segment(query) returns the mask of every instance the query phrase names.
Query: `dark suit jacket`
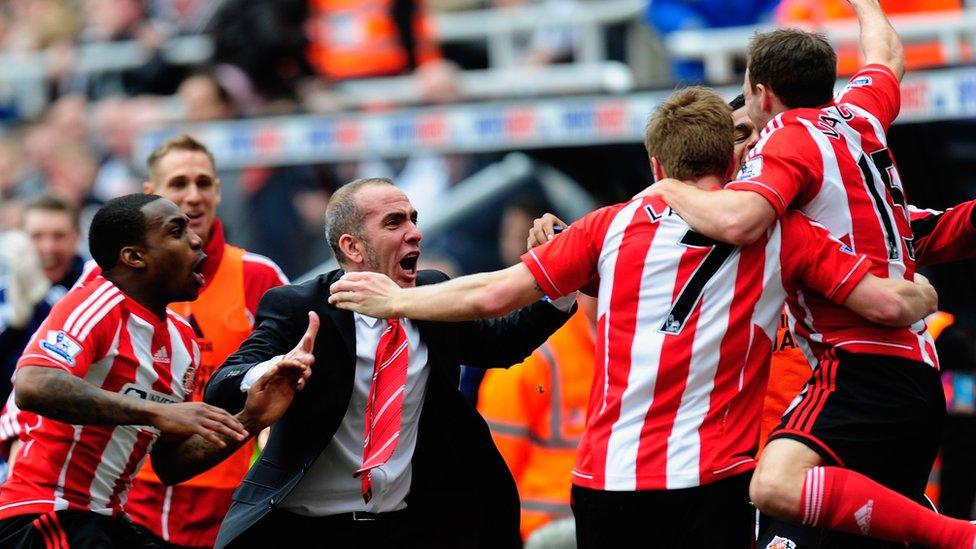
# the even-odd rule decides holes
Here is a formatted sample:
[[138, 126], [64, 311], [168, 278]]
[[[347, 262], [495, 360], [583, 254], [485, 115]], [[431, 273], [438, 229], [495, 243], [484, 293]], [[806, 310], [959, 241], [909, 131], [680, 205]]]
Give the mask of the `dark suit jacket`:
[[[541, 301], [499, 320], [453, 323], [417, 322], [418, 330], [428, 349], [429, 379], [420, 419], [417, 444], [412, 462], [412, 483], [406, 504], [425, 520], [430, 520], [445, 537], [445, 546], [499, 548], [519, 546], [519, 501], [513, 478], [492, 441], [486, 423], [458, 392], [460, 364], [479, 367], [505, 367], [522, 361], [570, 316]], [[352, 394], [356, 357], [353, 313], [339, 310], [328, 303], [329, 287], [343, 272], [333, 271], [303, 284], [274, 288], [264, 296], [258, 310], [255, 331], [212, 377], [207, 387], [205, 400], [235, 413], [243, 408], [246, 395], [239, 390], [240, 380], [252, 366], [293, 349], [307, 328], [309, 310], [315, 310], [322, 321], [314, 346], [315, 363], [312, 376], [281, 419], [273, 426], [265, 450], [234, 494], [233, 503], [222, 524], [216, 546], [251, 545], [261, 535], [261, 520], [293, 489], [332, 438], [342, 420]], [[418, 273], [417, 285], [446, 281], [446, 276], [433, 270]]]

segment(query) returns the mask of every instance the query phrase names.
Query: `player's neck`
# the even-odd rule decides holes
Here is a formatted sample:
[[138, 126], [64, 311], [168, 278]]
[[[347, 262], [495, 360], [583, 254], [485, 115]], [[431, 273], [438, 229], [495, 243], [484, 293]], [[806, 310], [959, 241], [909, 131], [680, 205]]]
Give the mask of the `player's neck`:
[[694, 180], [689, 180], [683, 181], [686, 183], [702, 190], [709, 191], [721, 189], [725, 182], [722, 177], [711, 175], [707, 175]]
[[152, 290], [153, 285], [148, 285], [143, 282], [136, 280], [135, 277], [128, 273], [121, 273], [109, 272], [104, 274], [105, 278], [111, 282], [129, 297], [141, 305], [159, 319], [166, 320], [166, 308], [169, 303], [165, 300], [161, 300]]

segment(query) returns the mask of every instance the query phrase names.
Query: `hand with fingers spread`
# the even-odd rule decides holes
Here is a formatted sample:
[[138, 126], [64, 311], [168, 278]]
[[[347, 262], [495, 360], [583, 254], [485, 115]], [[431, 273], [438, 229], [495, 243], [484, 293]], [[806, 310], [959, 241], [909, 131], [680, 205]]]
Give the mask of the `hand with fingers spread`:
[[330, 287], [331, 294], [328, 301], [338, 308], [355, 312], [376, 318], [396, 318], [400, 316], [396, 310], [396, 302], [397, 296], [402, 289], [392, 280], [384, 274], [364, 271], [346, 273]]
[[311, 367], [314, 362], [314, 344], [319, 326], [319, 316], [314, 312], [309, 312], [309, 325], [298, 345], [279, 362], [270, 368], [248, 389], [245, 407], [240, 416], [241, 421], [250, 433], [255, 434], [278, 420], [286, 412], [292, 401], [296, 392], [303, 389], [311, 373]]
[[565, 229], [567, 224], [551, 213], [546, 213], [540, 218], [535, 219], [532, 226], [529, 231], [529, 235], [527, 239], [527, 249], [531, 249], [547, 242], [553, 238], [557, 232], [555, 228], [558, 227]]
[[187, 437], [196, 434], [222, 448], [227, 445], [224, 438], [241, 441], [248, 437], [248, 433], [239, 421], [232, 415], [224, 409], [201, 402], [187, 402], [170, 404], [154, 404], [151, 424], [164, 434], [176, 437]]

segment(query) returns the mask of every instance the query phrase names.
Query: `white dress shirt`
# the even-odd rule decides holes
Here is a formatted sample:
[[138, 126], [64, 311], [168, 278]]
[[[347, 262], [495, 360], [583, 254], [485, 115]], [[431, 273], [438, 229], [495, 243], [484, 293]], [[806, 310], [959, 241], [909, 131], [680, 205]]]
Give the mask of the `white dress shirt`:
[[[411, 463], [416, 443], [419, 419], [426, 390], [429, 371], [427, 367], [427, 347], [420, 339], [419, 332], [409, 319], [400, 319], [409, 343], [408, 368], [400, 433], [396, 448], [387, 463], [373, 470], [372, 475], [373, 496], [368, 504], [364, 503], [361, 490], [361, 479], [352, 476], [362, 463], [365, 419], [364, 412], [373, 373], [375, 354], [380, 338], [387, 325], [386, 321], [354, 313], [356, 337], [356, 365], [354, 386], [347, 410], [333, 438], [316, 460], [296, 487], [280, 504], [280, 508], [304, 516], [322, 516], [355, 511], [386, 512], [403, 509], [412, 479]], [[282, 359], [280, 355], [251, 369], [242, 381], [240, 390], [245, 391], [273, 364]], [[318, 421], [316, 417], [307, 421]]]

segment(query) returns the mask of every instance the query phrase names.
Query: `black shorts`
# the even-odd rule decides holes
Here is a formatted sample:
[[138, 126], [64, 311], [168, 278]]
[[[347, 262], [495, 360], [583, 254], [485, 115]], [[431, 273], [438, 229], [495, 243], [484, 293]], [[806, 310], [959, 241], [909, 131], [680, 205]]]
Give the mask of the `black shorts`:
[[637, 546], [651, 548], [707, 547], [711, 548], [748, 549], [752, 547], [754, 538], [754, 511], [748, 499], [748, 487], [752, 472], [727, 478], [707, 485], [684, 489], [617, 492], [588, 489], [576, 486], [572, 486], [572, 504], [576, 522], [577, 547], [581, 549], [600, 549], [634, 546], [634, 540], [639, 540]]
[[0, 520], [0, 547], [7, 549], [59, 549], [63, 548], [80, 549], [110, 548], [127, 549], [160, 549], [160, 546], [148, 538], [127, 519], [120, 517], [110, 517], [86, 511], [65, 510], [40, 514], [20, 515]]
[[851, 353], [837, 349], [835, 358], [821, 361], [801, 395], [800, 402], [788, 412], [770, 438], [788, 438], [800, 441], [818, 453], [827, 465], [836, 465], [856, 471], [906, 496], [916, 499], [923, 493], [939, 446], [946, 413], [945, 398], [939, 371], [923, 363], [889, 356]]

